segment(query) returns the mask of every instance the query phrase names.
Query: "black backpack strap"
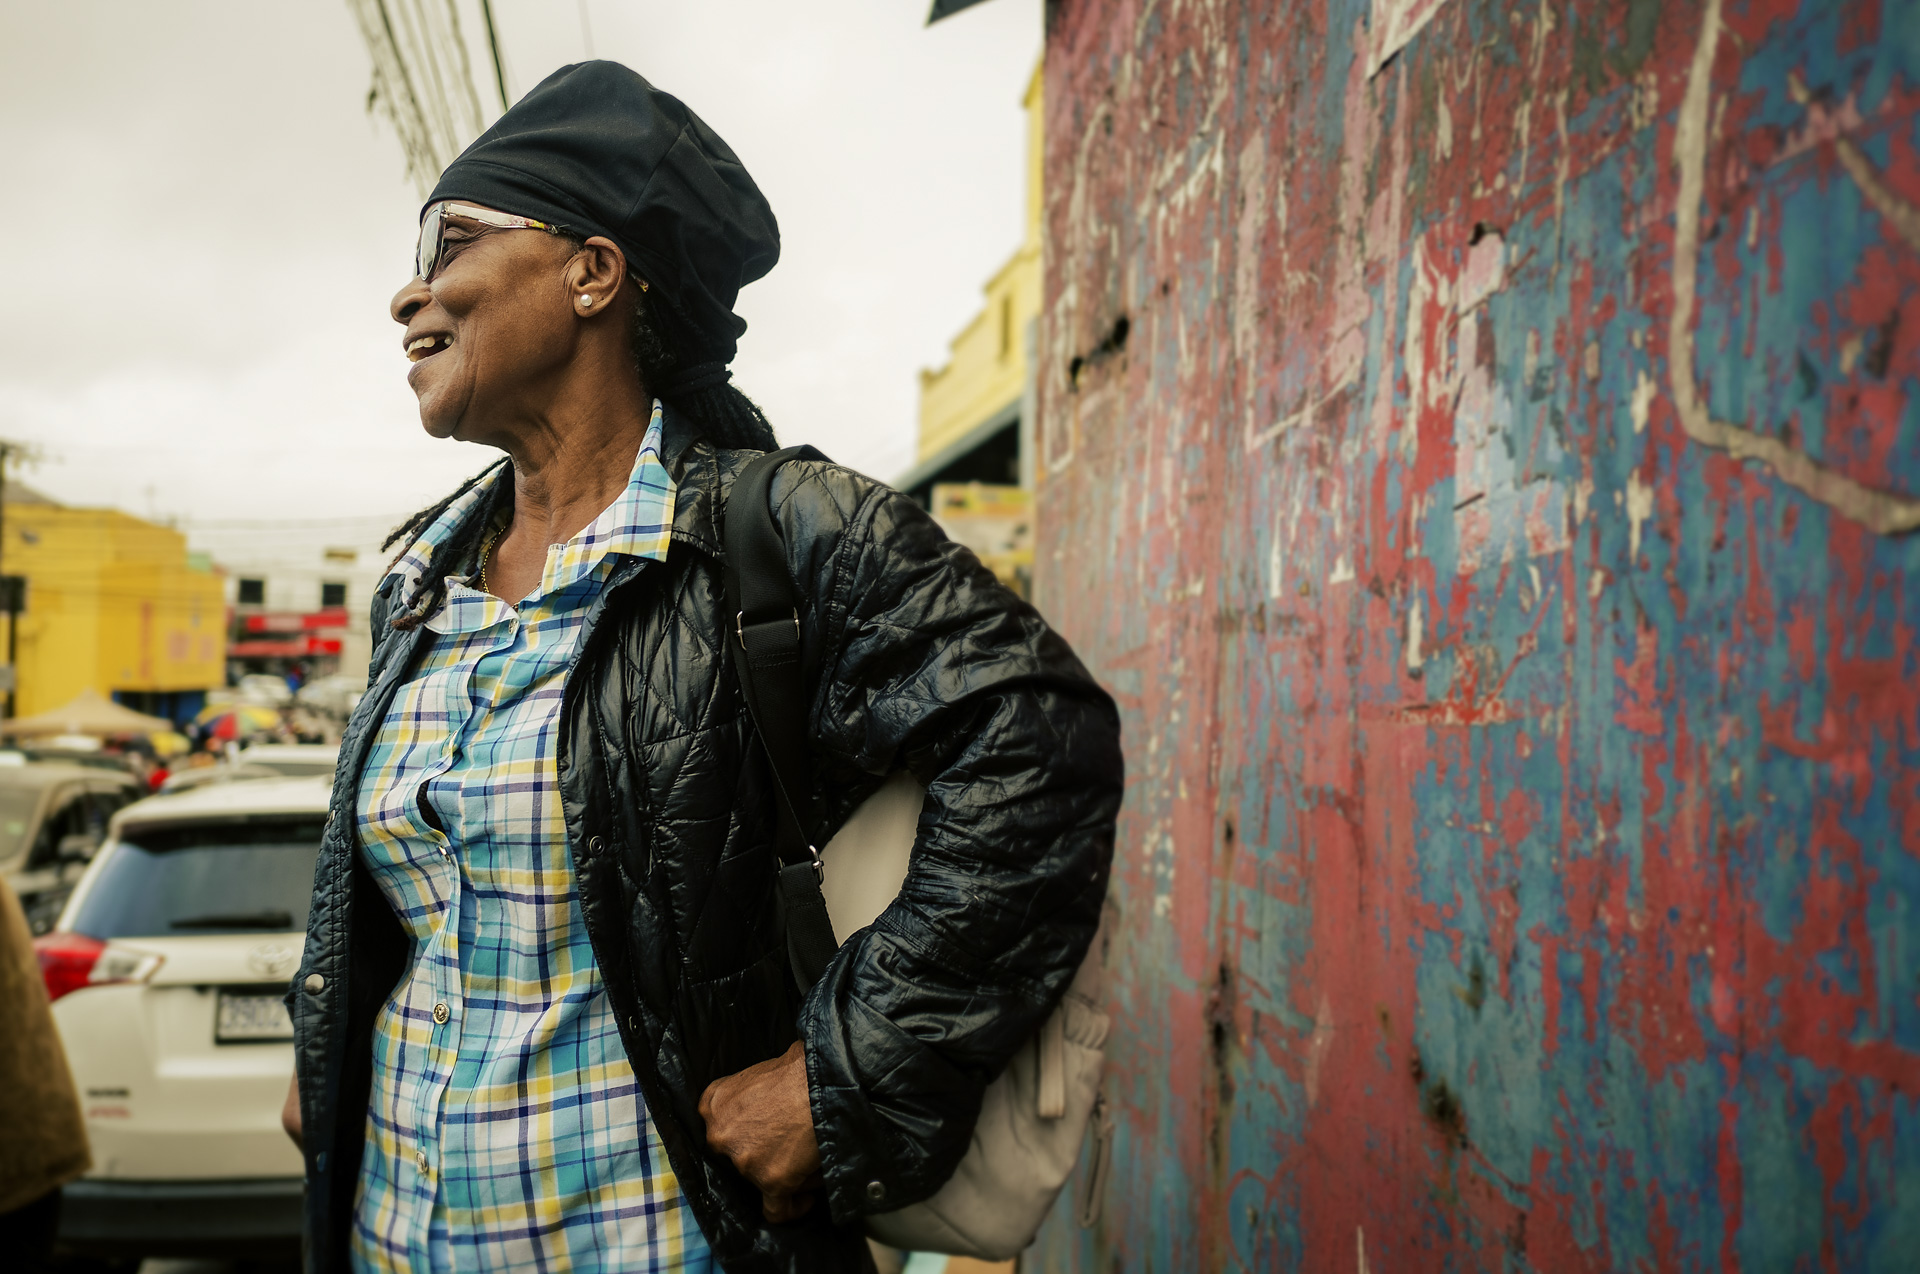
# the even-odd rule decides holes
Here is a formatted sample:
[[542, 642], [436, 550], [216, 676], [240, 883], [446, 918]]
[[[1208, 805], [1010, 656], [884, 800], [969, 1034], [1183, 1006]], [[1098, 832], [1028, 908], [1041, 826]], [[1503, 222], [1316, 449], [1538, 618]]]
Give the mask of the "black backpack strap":
[[787, 569], [784, 543], [769, 507], [769, 489], [776, 468], [790, 459], [825, 460], [814, 448], [798, 445], [756, 457], [736, 477], [727, 500], [724, 527], [727, 644], [732, 652], [744, 695], [772, 770], [777, 798], [776, 850], [780, 861], [780, 894], [791, 968], [802, 991], [814, 984], [837, 948], [821, 889], [822, 869], [817, 849], [808, 839], [798, 812], [808, 790], [808, 749], [806, 739], [806, 687], [801, 673], [798, 596]]

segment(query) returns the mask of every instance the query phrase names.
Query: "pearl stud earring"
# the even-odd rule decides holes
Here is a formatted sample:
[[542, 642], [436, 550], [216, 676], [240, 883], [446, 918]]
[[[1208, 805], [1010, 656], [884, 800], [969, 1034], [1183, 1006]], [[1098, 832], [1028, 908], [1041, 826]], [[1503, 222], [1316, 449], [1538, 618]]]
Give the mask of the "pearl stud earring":
[[590, 294], [582, 293], [579, 298], [579, 303], [583, 308], [590, 307], [593, 303], [593, 299]]

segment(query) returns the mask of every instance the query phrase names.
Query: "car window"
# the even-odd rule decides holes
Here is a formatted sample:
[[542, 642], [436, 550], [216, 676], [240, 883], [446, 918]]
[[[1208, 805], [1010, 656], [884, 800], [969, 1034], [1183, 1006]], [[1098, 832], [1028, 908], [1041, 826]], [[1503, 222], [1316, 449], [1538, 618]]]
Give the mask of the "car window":
[[90, 823], [86, 792], [69, 788], [60, 793], [41, 824], [26, 865], [29, 870], [51, 868], [58, 860], [59, 845], [66, 836], [86, 832]]
[[73, 917], [72, 929], [99, 939], [304, 930], [325, 816], [314, 815], [199, 824], [170, 824], [125, 827]]
[[103, 836], [107, 825], [113, 814], [134, 799], [134, 792], [122, 787], [95, 788], [89, 796], [89, 828]]
[[0, 862], [7, 862], [18, 856], [34, 830], [34, 816], [43, 794], [44, 788], [10, 785], [0, 786]]

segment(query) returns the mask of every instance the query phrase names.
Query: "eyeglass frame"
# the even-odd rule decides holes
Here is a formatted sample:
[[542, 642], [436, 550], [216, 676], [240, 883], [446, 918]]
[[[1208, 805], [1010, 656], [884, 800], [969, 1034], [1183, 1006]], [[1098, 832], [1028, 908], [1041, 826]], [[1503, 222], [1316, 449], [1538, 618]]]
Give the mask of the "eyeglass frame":
[[422, 217], [420, 238], [416, 250], [416, 278], [423, 283], [430, 283], [444, 256], [444, 233], [447, 217], [451, 215], [499, 229], [524, 228], [537, 229], [560, 237], [569, 232], [563, 227], [529, 218], [494, 211], [448, 200], [443, 200], [428, 207]]

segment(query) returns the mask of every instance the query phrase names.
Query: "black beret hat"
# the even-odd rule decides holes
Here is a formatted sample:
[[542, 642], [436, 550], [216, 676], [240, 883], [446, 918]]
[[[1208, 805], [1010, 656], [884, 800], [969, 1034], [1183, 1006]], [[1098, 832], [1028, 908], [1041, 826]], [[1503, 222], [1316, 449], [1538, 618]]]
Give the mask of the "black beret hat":
[[561, 226], [582, 237], [605, 236], [622, 248], [632, 272], [649, 282], [671, 336], [692, 361], [728, 363], [747, 324], [731, 311], [741, 287], [765, 275], [779, 259], [778, 228], [770, 206], [728, 145], [683, 103], [622, 64], [601, 60], [565, 66], [545, 79], [505, 113], [445, 170], [428, 201], [462, 200]]

